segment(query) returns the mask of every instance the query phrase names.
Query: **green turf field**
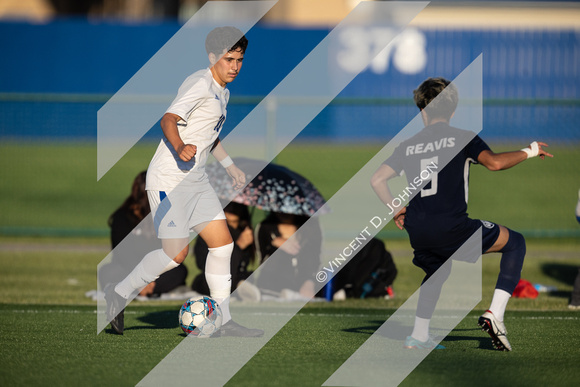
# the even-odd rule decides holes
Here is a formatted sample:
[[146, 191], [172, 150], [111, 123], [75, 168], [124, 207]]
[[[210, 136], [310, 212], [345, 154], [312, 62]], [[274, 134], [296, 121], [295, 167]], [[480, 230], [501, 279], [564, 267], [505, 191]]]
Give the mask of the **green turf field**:
[[[147, 165], [156, 145], [143, 144], [134, 148], [112, 172], [96, 183], [96, 153], [94, 144], [41, 144], [2, 143], [0, 151], [3, 178], [0, 187], [0, 315], [0, 385], [125, 386], [135, 385], [184, 338], [177, 324], [178, 302], [134, 302], [127, 310], [127, 332], [122, 338], [105, 332], [95, 336], [97, 304], [84, 296], [85, 292], [96, 288], [96, 266], [108, 253], [106, 218], [128, 194], [132, 178]], [[476, 318], [489, 304], [498, 269], [499, 256], [485, 256], [483, 267], [483, 300], [442, 343], [449, 349], [432, 353], [402, 384], [411, 386], [476, 385], [522, 386], [535, 385], [576, 386], [580, 377], [577, 363], [580, 356], [580, 313], [567, 310], [568, 299], [580, 259], [579, 227], [572, 213], [577, 202], [580, 151], [573, 147], [558, 146], [551, 149], [556, 158], [542, 162], [537, 158], [506, 172], [492, 173], [473, 166], [470, 190], [470, 215], [495, 221], [542, 238], [528, 238], [528, 253], [522, 276], [529, 281], [557, 287], [557, 292], [543, 293], [536, 299], [512, 299], [508, 308], [506, 323], [514, 352], [502, 353], [492, 350], [489, 338], [476, 327]], [[282, 386], [321, 385], [419, 286], [422, 274], [411, 262], [411, 251], [404, 234], [387, 225], [387, 248], [393, 253], [399, 272], [395, 285], [396, 298], [392, 300], [349, 300], [342, 302], [308, 304], [228, 383], [232, 386]], [[377, 146], [338, 146], [315, 144], [297, 144], [282, 152], [276, 160], [310, 178], [327, 198], [379, 150]], [[190, 284], [195, 273], [192, 257], [187, 257]]]
[[[0, 358], [0, 381], [1, 385], [128, 386], [136, 384], [184, 338], [175, 317], [181, 303], [173, 301], [133, 302], [126, 314], [126, 334], [121, 337], [104, 332], [95, 336], [96, 318], [95, 303], [83, 296], [85, 292], [95, 288], [95, 267], [105, 253], [106, 241], [89, 240], [64, 243], [59, 239], [37, 241], [27, 238], [3, 238], [0, 265], [4, 280], [0, 286], [0, 343], [2, 347]], [[580, 322], [580, 312], [569, 311], [566, 306], [580, 259], [578, 255], [580, 244], [574, 240], [559, 241], [531, 240], [528, 244], [528, 255], [522, 277], [533, 282], [558, 287], [558, 292], [541, 293], [537, 299], [512, 299], [506, 318], [510, 340], [514, 348], [512, 354], [493, 351], [488, 336], [476, 327], [476, 318], [489, 303], [495, 282], [499, 260], [497, 255], [486, 256], [483, 262], [483, 300], [443, 342], [447, 350], [434, 352], [406, 379], [403, 385], [529, 385], [573, 386], [580, 376], [576, 364], [580, 354], [580, 335], [576, 332]], [[399, 272], [395, 285], [396, 297], [391, 300], [349, 300], [341, 302], [308, 304], [229, 382], [233, 386], [276, 386], [321, 385], [418, 287], [422, 273], [410, 263], [411, 251], [405, 241], [387, 241], [387, 246], [394, 256]], [[508, 375], [501, 382], [497, 381], [498, 366]], [[193, 273], [193, 261], [190, 257], [185, 261]]]
[[[1, 385], [77, 386], [131, 386], [137, 383], [183, 339], [175, 319], [175, 308], [159, 307], [133, 307], [126, 314], [127, 324], [139, 329], [128, 330], [123, 337], [108, 334], [94, 335], [94, 308], [86, 306], [37, 306], [24, 308], [13, 305], [2, 305], [0, 309], [2, 324], [2, 371], [0, 378]], [[549, 385], [576, 386], [580, 374], [577, 365], [580, 343], [580, 336], [568, 334], [577, 330], [580, 317], [577, 313], [563, 311], [550, 313], [531, 311], [516, 311], [506, 319], [515, 351], [504, 353], [493, 350], [489, 341], [476, 326], [477, 313], [471, 314], [442, 342], [448, 349], [434, 352], [401, 384], [405, 386], [494, 385], [503, 386]], [[372, 333], [395, 310], [391, 309], [336, 309], [310, 307], [304, 309], [263, 348], [227, 385], [234, 386], [320, 386]], [[34, 328], [25, 329], [20, 325], [35, 320]]]

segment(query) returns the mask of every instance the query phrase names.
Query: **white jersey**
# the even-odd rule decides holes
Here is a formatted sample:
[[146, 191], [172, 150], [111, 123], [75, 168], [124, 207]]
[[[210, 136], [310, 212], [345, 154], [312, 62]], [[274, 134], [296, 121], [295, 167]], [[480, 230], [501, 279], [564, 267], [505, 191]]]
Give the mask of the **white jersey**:
[[221, 86], [215, 81], [209, 68], [196, 72], [188, 77], [180, 87], [176, 97], [166, 112], [178, 115], [182, 119], [177, 122], [179, 134], [184, 143], [197, 146], [197, 152], [194, 158], [188, 162], [182, 161], [166, 138], [162, 139], [149, 166], [146, 181], [146, 189], [169, 192], [173, 190], [195, 192], [208, 189], [209, 181], [205, 172], [205, 165], [211, 148], [217, 138], [225, 120], [227, 113], [226, 109], [229, 98], [229, 90]]

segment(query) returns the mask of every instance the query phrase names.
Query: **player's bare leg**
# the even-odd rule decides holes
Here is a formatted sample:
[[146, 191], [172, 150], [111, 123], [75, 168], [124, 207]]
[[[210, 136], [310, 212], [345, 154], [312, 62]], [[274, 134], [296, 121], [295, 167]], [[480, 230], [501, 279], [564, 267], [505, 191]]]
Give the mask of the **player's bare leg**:
[[264, 332], [258, 329], [252, 329], [246, 328], [232, 321], [229, 306], [229, 298], [231, 290], [231, 275], [230, 260], [234, 244], [225, 219], [209, 221], [199, 232], [199, 234], [207, 244], [209, 250], [205, 270], [205, 275], [210, 291], [210, 296], [216, 300], [220, 306], [223, 314], [223, 324], [221, 328], [215, 336], [234, 336], [257, 337], [262, 336]]
[[111, 326], [117, 334], [123, 334], [124, 328], [124, 309], [130, 297], [155, 280], [162, 274], [176, 267], [183, 262], [188, 253], [188, 244], [189, 240], [185, 238], [179, 239], [162, 239], [162, 249], [155, 250], [147, 254], [128, 276], [116, 285], [110, 284], [105, 287], [105, 299], [107, 303], [107, 318], [111, 322]]

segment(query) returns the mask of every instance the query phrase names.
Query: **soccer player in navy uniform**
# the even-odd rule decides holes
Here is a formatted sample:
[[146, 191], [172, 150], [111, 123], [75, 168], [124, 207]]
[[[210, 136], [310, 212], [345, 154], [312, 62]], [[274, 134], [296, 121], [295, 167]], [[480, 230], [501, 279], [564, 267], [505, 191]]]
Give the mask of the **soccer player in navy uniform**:
[[[500, 350], [511, 350], [503, 320], [507, 304], [519, 280], [526, 251], [525, 241], [522, 235], [501, 225], [486, 221], [469, 219], [467, 212], [468, 175], [470, 163], [478, 163], [492, 171], [508, 169], [532, 157], [538, 156], [542, 159], [553, 156], [543, 149], [547, 144], [540, 142], [534, 142], [522, 150], [495, 154], [484, 141], [474, 133], [448, 125], [458, 104], [458, 93], [455, 85], [443, 78], [428, 78], [414, 92], [414, 99], [421, 112], [425, 128], [413, 137], [401, 143], [394, 152], [377, 170], [371, 180], [373, 188], [383, 203], [393, 210], [396, 227], [407, 230], [414, 253], [413, 263], [425, 271], [424, 283], [444, 264], [449, 257], [480, 228], [482, 229], [482, 253], [502, 252], [500, 270], [491, 305], [478, 321], [479, 326], [491, 336], [494, 347]], [[438, 349], [445, 347], [436, 344], [429, 336], [429, 325], [441, 288], [437, 289], [421, 289], [413, 333], [405, 341], [405, 348]], [[420, 184], [423, 177], [426, 182], [407, 207], [403, 207], [401, 201], [394, 200], [386, 181], [404, 172], [409, 182]]]

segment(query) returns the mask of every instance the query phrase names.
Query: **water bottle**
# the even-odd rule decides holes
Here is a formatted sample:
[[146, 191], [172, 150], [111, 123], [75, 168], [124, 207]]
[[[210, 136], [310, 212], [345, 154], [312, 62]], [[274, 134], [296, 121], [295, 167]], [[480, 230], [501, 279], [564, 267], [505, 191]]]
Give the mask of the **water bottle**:
[[539, 292], [552, 292], [557, 290], [557, 288], [553, 286], [549, 286], [540, 284], [534, 284], [535, 289]]
[[332, 278], [327, 282], [325, 290], [325, 297], [327, 301], [332, 301], [334, 292], [333, 291], [333, 278]]

